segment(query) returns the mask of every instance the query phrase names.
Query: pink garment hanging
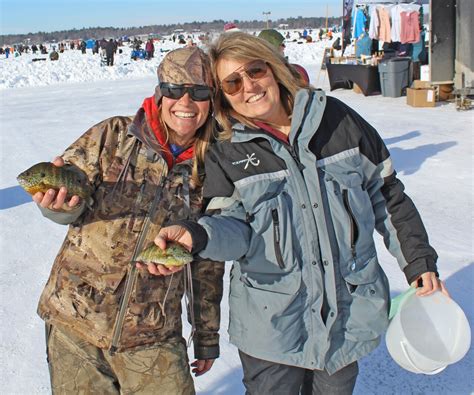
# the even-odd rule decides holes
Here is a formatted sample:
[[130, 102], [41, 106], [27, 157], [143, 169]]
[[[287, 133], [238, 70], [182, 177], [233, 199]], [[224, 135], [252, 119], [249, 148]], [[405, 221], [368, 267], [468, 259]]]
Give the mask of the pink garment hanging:
[[420, 39], [419, 14], [416, 10], [411, 12], [400, 12], [401, 21], [401, 25], [400, 42], [404, 44], [409, 43], [418, 43]]
[[378, 6], [377, 11], [379, 18], [379, 40], [385, 42], [391, 42], [391, 33], [390, 18], [389, 14], [385, 8], [383, 7], [379, 7]]

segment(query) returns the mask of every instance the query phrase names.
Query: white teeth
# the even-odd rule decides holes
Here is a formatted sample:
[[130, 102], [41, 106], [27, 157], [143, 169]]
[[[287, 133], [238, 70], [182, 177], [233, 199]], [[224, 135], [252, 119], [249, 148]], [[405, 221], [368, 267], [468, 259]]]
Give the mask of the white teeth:
[[177, 111], [173, 114], [176, 116], [180, 118], [192, 118], [196, 116], [196, 113], [184, 112]]
[[252, 103], [258, 101], [260, 99], [264, 96], [265, 96], [265, 93], [263, 93], [253, 96], [249, 99], [248, 98], [248, 103]]

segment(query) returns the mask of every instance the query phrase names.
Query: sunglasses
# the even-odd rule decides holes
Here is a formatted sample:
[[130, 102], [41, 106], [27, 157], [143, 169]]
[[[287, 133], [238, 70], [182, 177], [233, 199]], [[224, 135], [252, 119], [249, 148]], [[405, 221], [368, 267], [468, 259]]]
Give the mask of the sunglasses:
[[187, 92], [193, 101], [206, 101], [211, 99], [212, 94], [212, 90], [210, 87], [202, 85], [181, 85], [163, 82], [159, 85], [161, 93], [165, 97], [176, 100], [181, 99]]
[[235, 71], [229, 75], [220, 82], [220, 86], [225, 93], [229, 95], [234, 95], [240, 92], [243, 88], [243, 73], [251, 80], [256, 81], [266, 76], [268, 71], [268, 67], [267, 63], [262, 60], [256, 60], [251, 62], [250, 62], [241, 67], [243, 71]]

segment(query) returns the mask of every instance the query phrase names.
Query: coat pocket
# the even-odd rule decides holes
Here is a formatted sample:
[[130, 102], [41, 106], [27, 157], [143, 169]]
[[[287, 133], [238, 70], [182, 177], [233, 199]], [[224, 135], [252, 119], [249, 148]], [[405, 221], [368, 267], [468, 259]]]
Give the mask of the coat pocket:
[[286, 273], [282, 275], [276, 274], [248, 273], [243, 271], [240, 277], [240, 281], [248, 288], [265, 291], [272, 293], [291, 295], [297, 294], [301, 286], [301, 272]]
[[343, 171], [340, 168], [334, 169], [329, 168], [324, 170], [325, 174], [324, 179], [331, 217], [340, 250], [342, 260], [351, 265], [354, 260], [358, 259], [358, 256], [364, 256], [374, 249], [373, 235], [375, 227], [375, 217], [371, 200], [365, 188], [362, 176], [357, 172], [349, 170]]
[[289, 272], [299, 269], [297, 254], [295, 254], [294, 229], [292, 210], [289, 200], [290, 198], [285, 191], [276, 197], [266, 201], [257, 206], [254, 212], [248, 214], [249, 223], [253, 231], [252, 234], [249, 249], [245, 257], [241, 262], [243, 271], [267, 274]]
[[181, 308], [182, 284], [182, 277], [181, 273], [177, 273], [172, 276], [156, 276], [145, 273], [140, 273], [137, 280], [134, 296], [131, 298], [128, 311], [129, 322], [133, 322], [135, 326], [140, 327], [140, 330], [157, 330], [162, 328], [166, 325], [168, 315], [175, 316], [180, 316]]
[[345, 324], [345, 337], [353, 342], [373, 340], [380, 336], [386, 329], [388, 325], [389, 293], [389, 288], [388, 281], [383, 271], [378, 262], [376, 255], [355, 260], [350, 266], [344, 265], [340, 268], [345, 281], [349, 295], [347, 317]]
[[[51, 278], [54, 279], [54, 292], [51, 293], [47, 303], [60, 313], [58, 314], [66, 321], [74, 317], [74, 320], [81, 320], [94, 323], [95, 328], [101, 331], [106, 332], [112, 330], [114, 320], [120, 298], [120, 290], [125, 278], [125, 271], [97, 276], [88, 275], [89, 272], [84, 273], [76, 271], [73, 267], [63, 267], [59, 267], [58, 273]], [[48, 283], [47, 287], [51, 287]]]
[[229, 334], [235, 338], [245, 339], [246, 344], [251, 347], [269, 350], [275, 349], [275, 344], [283, 352], [294, 353], [301, 346], [303, 339], [307, 336], [303, 319], [304, 292], [300, 291], [301, 285], [301, 273], [292, 273], [281, 276], [271, 275], [250, 276], [245, 272], [239, 278], [235, 278], [231, 286], [231, 291], [229, 299], [230, 307], [230, 315]]

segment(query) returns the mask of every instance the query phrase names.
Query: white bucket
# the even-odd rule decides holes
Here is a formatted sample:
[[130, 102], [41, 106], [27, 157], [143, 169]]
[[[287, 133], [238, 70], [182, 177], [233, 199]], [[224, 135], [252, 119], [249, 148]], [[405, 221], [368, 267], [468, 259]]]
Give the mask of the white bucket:
[[412, 293], [407, 296], [401, 303], [398, 311], [391, 320], [386, 335], [386, 345], [391, 356], [401, 367], [411, 372], [431, 375], [441, 372], [447, 365], [452, 364], [462, 359], [469, 349], [471, 338], [471, 330], [465, 314], [456, 302], [438, 291], [428, 296], [419, 297]]

